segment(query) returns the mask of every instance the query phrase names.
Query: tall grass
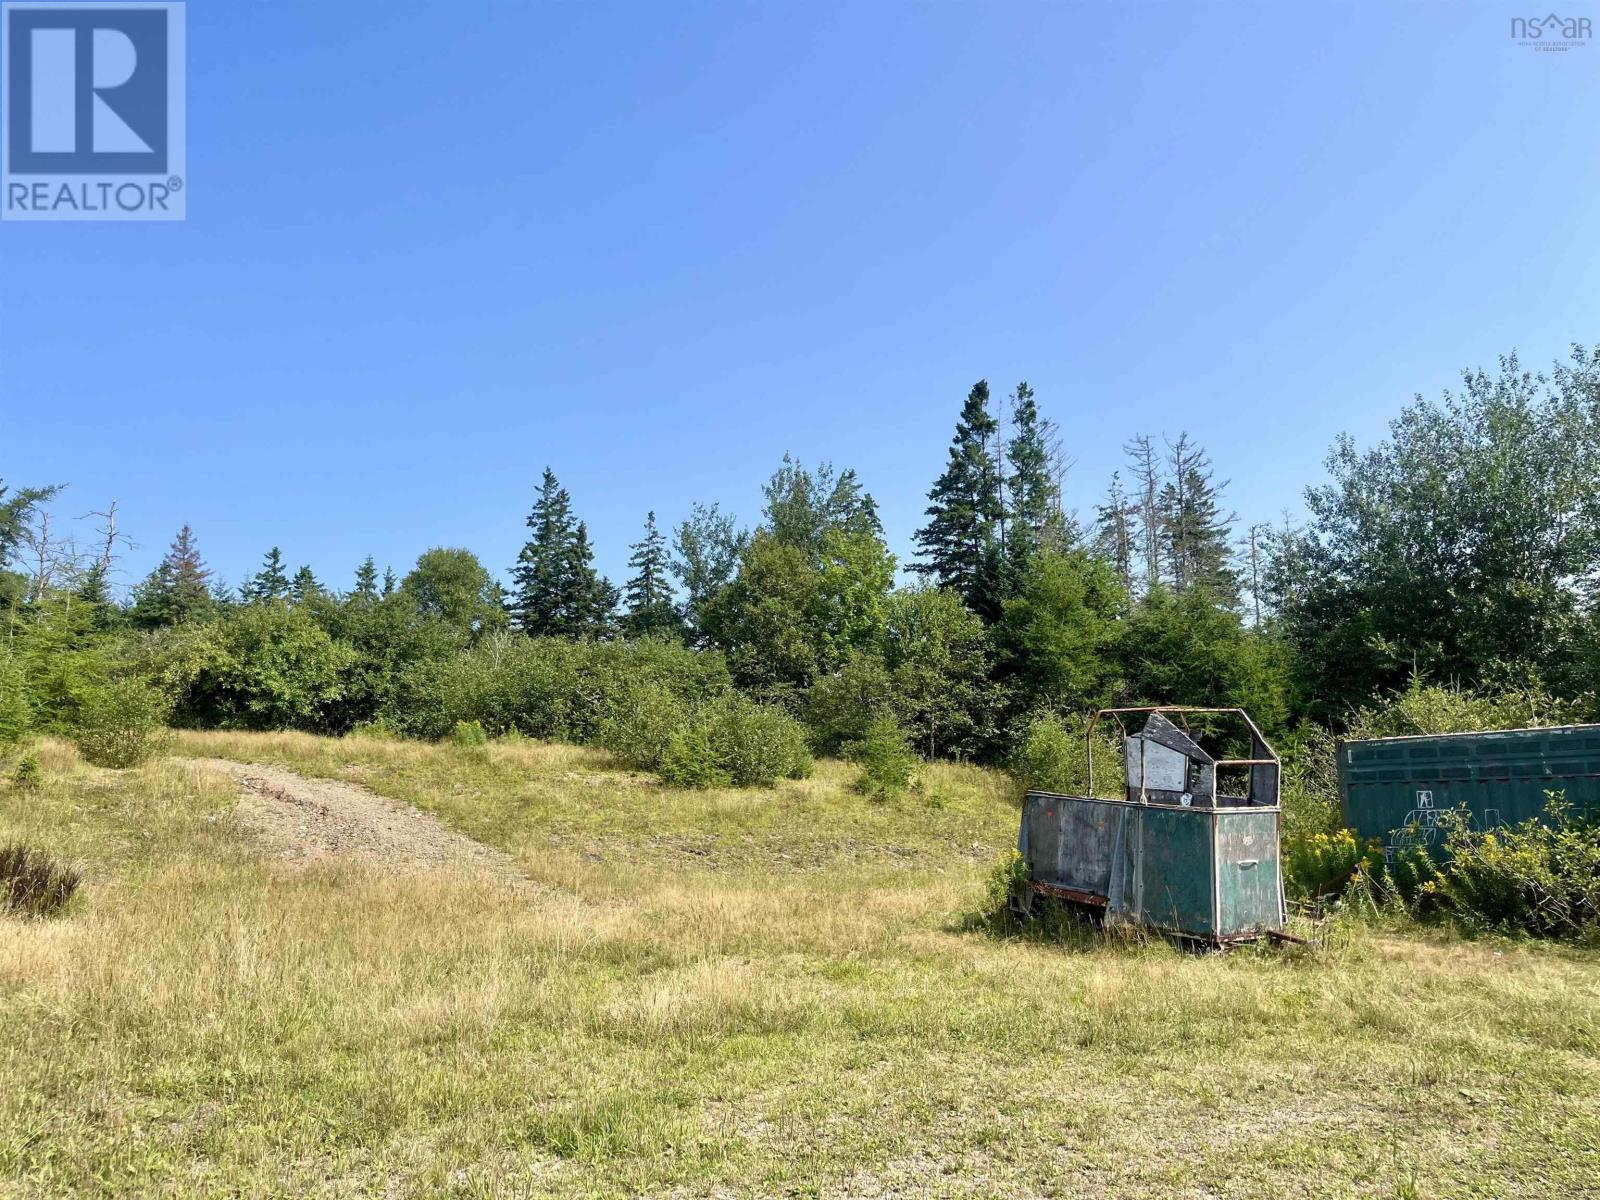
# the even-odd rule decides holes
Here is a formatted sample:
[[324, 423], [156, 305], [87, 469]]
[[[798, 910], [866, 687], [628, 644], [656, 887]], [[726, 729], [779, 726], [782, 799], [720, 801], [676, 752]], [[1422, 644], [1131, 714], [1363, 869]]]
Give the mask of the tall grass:
[[516, 855], [537, 886], [518, 890], [453, 872], [393, 878], [348, 867], [298, 868], [259, 859], [230, 821], [231, 782], [178, 760], [116, 775], [85, 770], [67, 747], [43, 747], [44, 787], [26, 802], [0, 794], [0, 836], [53, 837], [95, 872], [96, 899], [63, 921], [0, 924], [0, 1191], [24, 1195], [486, 1196], [777, 1195], [1386, 1195], [1414, 1173], [1419, 1195], [1583, 1195], [1596, 1180], [1591, 1148], [1600, 1136], [1600, 996], [1595, 955], [1498, 943], [1439, 943], [1362, 933], [1328, 954], [1196, 956], [1156, 943], [1071, 945], [963, 927], [993, 861], [1015, 836], [1016, 808], [1003, 778], [935, 762], [922, 771], [945, 804], [872, 804], [853, 792], [854, 769], [833, 762], [767, 791], [681, 791], [614, 770], [600, 751], [527, 742], [464, 756], [447, 745], [286, 735], [181, 735], [182, 752], [276, 762], [309, 774], [355, 780], [416, 804]]

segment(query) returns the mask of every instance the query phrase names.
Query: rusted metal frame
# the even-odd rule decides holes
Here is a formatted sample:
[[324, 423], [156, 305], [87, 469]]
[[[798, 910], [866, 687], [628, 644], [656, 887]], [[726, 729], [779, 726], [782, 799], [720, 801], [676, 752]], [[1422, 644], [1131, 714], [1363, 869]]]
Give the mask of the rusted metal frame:
[[1067, 900], [1095, 907], [1109, 907], [1109, 898], [1095, 893], [1037, 881], [1030, 881], [1030, 886], [1036, 893], [1054, 898]]
[[[1167, 705], [1107, 708], [1097, 710], [1091, 717], [1086, 734], [1087, 790], [1092, 798], [1094, 791], [1093, 735], [1102, 716], [1112, 716], [1125, 738], [1128, 729], [1122, 719], [1123, 715], [1142, 713], [1216, 714], [1235, 714], [1240, 717], [1254, 737], [1273, 757], [1263, 760], [1218, 760], [1214, 766], [1277, 766], [1281, 769], [1281, 761], [1260, 729], [1244, 709], [1235, 707], [1201, 707]], [[1279, 798], [1273, 797], [1273, 806], [1278, 806]], [[1143, 774], [1141, 770], [1141, 793], [1143, 790]]]

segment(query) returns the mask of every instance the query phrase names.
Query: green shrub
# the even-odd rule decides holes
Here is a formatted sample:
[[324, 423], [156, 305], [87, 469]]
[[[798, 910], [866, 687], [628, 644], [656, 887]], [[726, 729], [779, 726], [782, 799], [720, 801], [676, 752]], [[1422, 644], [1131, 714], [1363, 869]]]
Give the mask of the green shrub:
[[699, 718], [709, 722], [720, 765], [727, 771], [734, 785], [739, 787], [770, 786], [781, 778], [804, 778], [811, 773], [812, 761], [805, 729], [797, 720], [778, 707], [759, 704], [737, 693], [730, 693], [704, 706]]
[[16, 789], [23, 792], [37, 791], [42, 784], [42, 770], [37, 756], [31, 753], [23, 756], [9, 776], [11, 785]]
[[892, 715], [882, 714], [869, 723], [863, 737], [848, 747], [849, 758], [862, 768], [855, 786], [857, 791], [876, 800], [894, 799], [903, 795], [909, 785], [918, 760], [909, 745], [906, 734]]
[[455, 746], [469, 748], [485, 746], [488, 741], [488, 735], [480, 722], [474, 721], [457, 721], [451, 730], [450, 741]]
[[405, 669], [396, 683], [388, 715], [397, 726], [413, 736], [434, 739], [446, 737], [457, 720], [478, 720], [493, 737], [515, 730], [533, 738], [591, 744], [602, 740], [610, 723], [630, 708], [642, 684], [654, 684], [666, 690], [686, 711], [732, 687], [723, 658], [715, 651], [693, 651], [680, 644], [656, 639], [606, 643], [495, 633], [468, 651], [448, 658], [421, 661]]
[[29, 700], [25, 673], [20, 662], [8, 653], [0, 652], [0, 747], [17, 745], [31, 732], [34, 724], [32, 707]]
[[1471, 927], [1571, 940], [1600, 936], [1600, 819], [1575, 817], [1561, 792], [1547, 793], [1546, 823], [1532, 820], [1511, 828], [1482, 832], [1472, 829], [1461, 812], [1445, 814], [1447, 858], [1434, 878], [1421, 883], [1421, 897]]
[[181, 673], [185, 683], [178, 707], [180, 717], [200, 725], [263, 730], [296, 729], [323, 731], [340, 727], [336, 706], [345, 698], [347, 677], [355, 662], [355, 651], [332, 638], [304, 608], [275, 603], [249, 604], [230, 611], [226, 619], [193, 636], [193, 644], [186, 647]]
[[122, 769], [140, 765], [164, 750], [170, 736], [166, 724], [171, 706], [166, 696], [141, 679], [122, 678], [102, 684], [87, 695], [80, 705], [73, 739], [84, 759], [97, 766]]
[[12, 843], [0, 847], [0, 897], [7, 912], [17, 916], [41, 918], [58, 913], [68, 903], [79, 887], [82, 878], [76, 870], [25, 844]]
[[855, 652], [836, 673], [819, 677], [807, 693], [805, 718], [812, 735], [812, 743], [818, 754], [831, 755], [840, 753], [847, 745], [863, 740], [875, 716], [891, 709], [894, 698], [894, 682], [879, 656], [869, 652]]
[[1370, 738], [1548, 726], [1574, 723], [1585, 719], [1582, 702], [1554, 699], [1540, 690], [1480, 691], [1429, 684], [1415, 677], [1404, 690], [1393, 692], [1353, 715], [1345, 735], [1350, 738]]
[[810, 774], [812, 762], [804, 727], [786, 712], [771, 705], [761, 705], [738, 693], [729, 693], [700, 706], [672, 733], [661, 756], [659, 770], [664, 781], [674, 786], [697, 788], [732, 785], [740, 787], [769, 786], [781, 778], [802, 778]]
[[1360, 869], [1372, 874], [1383, 871], [1382, 843], [1374, 839], [1362, 844], [1349, 829], [1340, 829], [1333, 833], [1285, 832], [1281, 845], [1285, 890], [1292, 899], [1308, 900], [1341, 895]]
[[689, 716], [681, 699], [662, 683], [643, 680], [632, 682], [612, 704], [609, 711], [599, 724], [597, 739], [599, 744], [623, 762], [636, 769], [653, 771], [658, 769], [674, 737], [688, 722]]
[[[1035, 717], [1027, 723], [1012, 758], [1012, 773], [1023, 791], [1038, 790], [1085, 795], [1088, 790], [1088, 761], [1089, 747], [1084, 722], [1075, 722], [1071, 727], [1055, 714], [1047, 713]], [[1095, 791], [1104, 796], [1120, 796], [1125, 788], [1122, 749], [1109, 735], [1097, 732], [1094, 744]]]
[[732, 776], [721, 763], [713, 728], [709, 723], [697, 721], [681, 728], [672, 736], [662, 756], [659, 771], [662, 780], [670, 786], [691, 789], [700, 789], [730, 786]]

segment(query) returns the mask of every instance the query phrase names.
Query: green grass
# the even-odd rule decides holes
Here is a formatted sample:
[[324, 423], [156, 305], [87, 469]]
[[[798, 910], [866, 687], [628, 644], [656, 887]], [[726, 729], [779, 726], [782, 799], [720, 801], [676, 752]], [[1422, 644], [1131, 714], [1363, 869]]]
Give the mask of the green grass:
[[231, 823], [231, 783], [173, 759], [129, 772], [101, 771], [46, 742], [40, 791], [0, 790], [0, 841], [19, 837], [83, 866], [85, 889], [65, 919], [0, 924], [0, 1194], [327, 1196], [757, 1195], [1600, 1196], [1600, 954], [1353, 928], [1315, 952], [1189, 956], [1156, 941], [1069, 945], [986, 933], [967, 917], [980, 904], [987, 870], [1014, 839], [1016, 810], [1000, 777], [970, 768], [929, 767], [921, 791], [884, 805], [853, 793], [854, 768], [821, 762], [814, 778], [765, 791], [684, 793], [615, 769], [596, 751], [529, 743], [472, 748], [286, 735], [188, 734], [175, 752], [275, 763], [402, 797], [515, 856], [539, 887], [516, 889], [454, 873], [393, 878], [350, 867], [303, 869], [261, 860]]

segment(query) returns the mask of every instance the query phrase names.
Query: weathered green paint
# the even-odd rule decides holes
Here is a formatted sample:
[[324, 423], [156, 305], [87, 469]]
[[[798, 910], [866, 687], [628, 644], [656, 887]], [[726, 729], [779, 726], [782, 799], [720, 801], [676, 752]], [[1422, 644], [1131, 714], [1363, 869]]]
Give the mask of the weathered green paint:
[[1214, 909], [1212, 846], [1214, 817], [1218, 810], [1154, 805], [1136, 805], [1142, 819], [1143, 872], [1142, 879], [1142, 919], [1151, 924], [1209, 937], [1217, 932]]
[[1281, 872], [1278, 829], [1279, 813], [1252, 809], [1218, 810], [1217, 845], [1214, 861], [1217, 874], [1220, 928], [1228, 935], [1279, 927]]
[[1283, 918], [1278, 836], [1280, 810], [1275, 806], [1246, 805], [1206, 808], [1030, 792], [1025, 800], [1017, 849], [1028, 862], [1033, 881], [1100, 900], [1109, 916], [1130, 919], [1197, 938], [1224, 940], [1283, 928]]
[[1600, 808], [1600, 726], [1584, 726], [1348, 741], [1338, 745], [1337, 756], [1343, 820], [1359, 837], [1382, 839], [1391, 858], [1401, 848], [1421, 847], [1437, 853], [1442, 839], [1436, 825], [1442, 812], [1464, 808], [1475, 828], [1486, 829], [1544, 817], [1548, 792], [1562, 792], [1576, 811]]

